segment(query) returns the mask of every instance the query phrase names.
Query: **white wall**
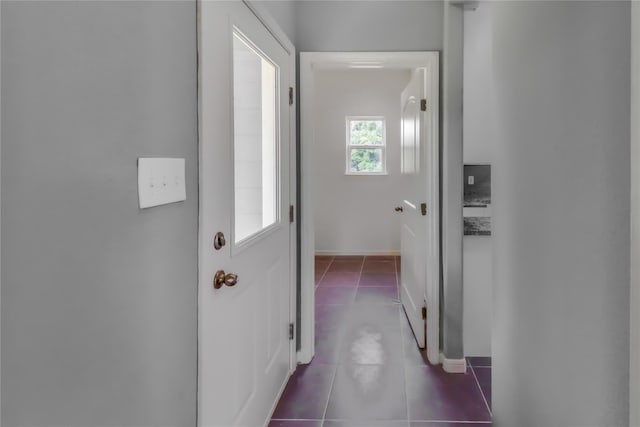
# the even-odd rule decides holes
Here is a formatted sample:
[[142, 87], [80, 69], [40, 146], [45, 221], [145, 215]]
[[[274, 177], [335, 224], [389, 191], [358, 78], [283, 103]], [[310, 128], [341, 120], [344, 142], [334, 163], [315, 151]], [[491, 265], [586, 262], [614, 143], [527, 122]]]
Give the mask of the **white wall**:
[[[400, 253], [400, 218], [393, 208], [401, 205], [402, 199], [400, 183], [400, 94], [410, 79], [410, 70], [320, 70], [315, 73], [315, 165], [315, 241], [317, 253], [349, 254]], [[386, 119], [387, 165], [388, 174], [380, 176], [363, 176], [345, 175], [346, 138], [345, 117], [353, 115], [383, 115]]]
[[527, 2], [495, 2], [492, 7], [496, 136], [494, 179], [495, 279], [493, 333], [493, 412], [497, 426], [628, 426], [629, 376], [629, 259], [630, 51], [630, 2]]
[[[488, 103], [492, 96], [492, 48], [491, 3], [485, 2], [475, 11], [464, 12], [464, 87], [463, 102], [464, 106], [463, 129], [463, 160], [465, 164], [491, 164], [493, 160], [492, 108], [488, 108]], [[493, 279], [493, 252], [491, 236], [463, 236], [463, 275], [464, 291], [463, 295], [464, 305], [463, 324], [464, 350], [466, 356], [491, 356], [492, 285]]]

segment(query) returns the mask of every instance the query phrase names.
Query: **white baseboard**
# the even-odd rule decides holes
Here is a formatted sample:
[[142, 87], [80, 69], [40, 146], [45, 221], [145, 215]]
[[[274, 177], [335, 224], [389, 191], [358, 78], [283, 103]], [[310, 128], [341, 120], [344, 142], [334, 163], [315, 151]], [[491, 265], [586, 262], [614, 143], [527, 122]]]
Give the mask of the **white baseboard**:
[[374, 251], [362, 250], [354, 251], [332, 250], [316, 250], [314, 255], [329, 256], [400, 256], [400, 251], [396, 250], [386, 250]]
[[466, 358], [458, 359], [447, 359], [441, 352], [440, 357], [440, 362], [442, 363], [444, 371], [448, 373], [466, 373], [467, 364], [466, 363]]

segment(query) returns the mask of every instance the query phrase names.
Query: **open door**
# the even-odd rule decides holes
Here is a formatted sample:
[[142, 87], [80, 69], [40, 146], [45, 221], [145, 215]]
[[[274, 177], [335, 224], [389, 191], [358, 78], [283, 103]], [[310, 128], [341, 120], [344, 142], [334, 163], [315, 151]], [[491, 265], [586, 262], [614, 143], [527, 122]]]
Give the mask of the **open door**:
[[400, 290], [401, 301], [414, 334], [417, 344], [421, 348], [427, 348], [427, 354], [431, 363], [439, 363], [439, 321], [438, 317], [440, 272], [439, 247], [439, 164], [437, 107], [437, 73], [437, 60], [427, 66], [415, 69], [412, 74], [411, 79], [401, 96], [402, 120], [401, 155], [401, 169], [403, 176], [403, 190], [401, 229], [401, 261]]
[[289, 220], [290, 192], [290, 99], [291, 55], [244, 2], [213, 2], [199, 2], [200, 180], [198, 419], [201, 426], [252, 426], [265, 425], [294, 365], [295, 347], [293, 339], [294, 295], [291, 278], [292, 236], [295, 227]]

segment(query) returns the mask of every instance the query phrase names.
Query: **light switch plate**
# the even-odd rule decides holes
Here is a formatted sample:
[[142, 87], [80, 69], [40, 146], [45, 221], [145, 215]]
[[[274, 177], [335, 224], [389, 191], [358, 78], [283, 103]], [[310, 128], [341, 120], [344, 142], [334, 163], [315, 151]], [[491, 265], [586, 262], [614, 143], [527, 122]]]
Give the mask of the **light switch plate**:
[[185, 158], [141, 158], [138, 158], [138, 182], [139, 204], [140, 208], [147, 208], [186, 200], [185, 173]]

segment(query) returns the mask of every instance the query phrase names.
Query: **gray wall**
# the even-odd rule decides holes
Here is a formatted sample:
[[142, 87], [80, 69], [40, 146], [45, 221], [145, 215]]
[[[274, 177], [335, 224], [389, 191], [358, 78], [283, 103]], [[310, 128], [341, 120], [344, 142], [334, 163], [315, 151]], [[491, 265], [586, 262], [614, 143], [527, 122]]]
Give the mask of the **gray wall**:
[[[492, 164], [494, 159], [494, 145], [492, 109], [486, 106], [493, 95], [492, 45], [491, 2], [485, 2], [474, 11], [464, 11], [464, 88], [463, 103], [464, 107], [463, 128], [463, 160], [465, 164]], [[464, 352], [466, 356], [491, 356], [492, 291], [493, 287], [493, 240], [491, 236], [463, 236], [463, 293], [464, 307], [463, 320]], [[464, 214], [472, 216], [476, 215], [491, 216], [491, 206], [484, 208], [463, 208]]]
[[277, 23], [287, 36], [291, 42], [295, 44], [295, 30], [296, 26], [295, 5], [296, 0], [261, 0], [255, 2], [265, 9]]
[[497, 426], [628, 426], [629, 346], [629, 200], [630, 4], [626, 2], [535, 2], [527, 3], [497, 2], [493, 4], [496, 141], [495, 182], [495, 271], [493, 341], [493, 409]]
[[[4, 426], [141, 426], [196, 425], [197, 214], [196, 63], [195, 2], [157, 2], [15, 3], [2, 1], [2, 309], [2, 421]], [[187, 158], [187, 202], [143, 210], [137, 208], [136, 158], [140, 156], [171, 156]]]
[[[640, 264], [634, 261], [631, 265], [631, 281], [630, 298], [631, 302], [630, 325], [630, 403], [630, 425], [640, 425], [640, 327], [640, 323]], [[631, 260], [637, 260], [640, 256], [640, 120], [631, 120], [631, 127], [631, 218]], [[631, 36], [631, 117], [638, 117], [640, 113], [640, 4], [633, 2], [631, 7], [632, 11]]]
[[462, 178], [463, 142], [462, 138], [463, 122], [462, 108], [463, 96], [463, 9], [446, 3], [443, 13], [443, 22], [444, 45], [442, 59], [442, 128], [441, 161], [442, 211], [441, 221], [442, 235], [442, 273], [443, 279], [441, 293], [441, 350], [447, 359], [461, 359], [465, 356], [463, 348], [463, 295], [462, 258]]
[[442, 50], [442, 3], [433, 1], [352, 1], [324, 1], [310, 0], [296, 2], [295, 7], [296, 26], [295, 31], [295, 43], [298, 51], [345, 51]]

